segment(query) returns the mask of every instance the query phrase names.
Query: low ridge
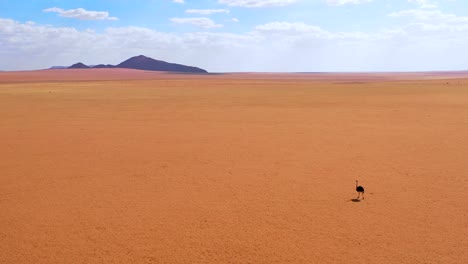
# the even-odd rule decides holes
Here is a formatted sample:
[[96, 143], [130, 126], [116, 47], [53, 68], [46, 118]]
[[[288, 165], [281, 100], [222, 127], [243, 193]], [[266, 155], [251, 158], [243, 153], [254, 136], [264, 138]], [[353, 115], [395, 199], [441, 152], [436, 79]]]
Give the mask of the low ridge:
[[100, 65], [96, 65], [91, 68], [116, 68], [116, 66], [108, 64], [107, 65], [103, 64], [98, 64]]

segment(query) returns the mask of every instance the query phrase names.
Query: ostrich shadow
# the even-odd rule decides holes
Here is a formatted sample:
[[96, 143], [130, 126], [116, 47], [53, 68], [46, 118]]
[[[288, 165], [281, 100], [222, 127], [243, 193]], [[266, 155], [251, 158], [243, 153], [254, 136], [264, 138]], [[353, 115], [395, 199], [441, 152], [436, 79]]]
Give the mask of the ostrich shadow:
[[356, 198], [348, 200], [354, 202], [356, 202], [354, 203], [361, 202], [361, 200]]

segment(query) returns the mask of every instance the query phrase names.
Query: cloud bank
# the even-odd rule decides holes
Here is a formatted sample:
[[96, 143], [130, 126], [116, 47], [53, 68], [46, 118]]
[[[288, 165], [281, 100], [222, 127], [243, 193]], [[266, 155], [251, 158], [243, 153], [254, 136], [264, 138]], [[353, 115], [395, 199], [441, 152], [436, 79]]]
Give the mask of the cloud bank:
[[298, 2], [298, 0], [219, 0], [218, 3], [225, 4], [229, 6], [238, 7], [254, 8], [269, 7], [273, 7], [284, 6], [292, 4]]
[[67, 10], [61, 9], [63, 8], [51, 7], [53, 8], [44, 9], [43, 12], [47, 12], [58, 13], [60, 17], [74, 18], [84, 20], [118, 20], [118, 18], [109, 16], [109, 13], [105, 11], [89, 11], [82, 8], [73, 9]]

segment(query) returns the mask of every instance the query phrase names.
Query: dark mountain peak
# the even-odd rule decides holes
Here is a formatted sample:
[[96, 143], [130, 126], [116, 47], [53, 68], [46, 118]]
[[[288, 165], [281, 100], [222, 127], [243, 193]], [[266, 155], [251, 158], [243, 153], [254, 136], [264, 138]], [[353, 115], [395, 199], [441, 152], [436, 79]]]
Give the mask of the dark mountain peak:
[[85, 69], [90, 68], [90, 67], [80, 62], [78, 63], [71, 65], [73, 66], [67, 67], [70, 69]]
[[149, 57], [142, 55], [137, 55], [139, 56], [135, 56], [130, 58], [123, 62], [121, 63], [128, 62], [142, 63], [146, 62], [155, 61], [157, 61]]
[[117, 67], [122, 68], [127, 68], [144, 70], [155, 71], [179, 72], [196, 73], [207, 73], [207, 71], [196, 67], [182, 65], [180, 64], [170, 63], [163, 61], [152, 59], [154, 58], [147, 57], [143, 55], [139, 55], [131, 58], [117, 65]]

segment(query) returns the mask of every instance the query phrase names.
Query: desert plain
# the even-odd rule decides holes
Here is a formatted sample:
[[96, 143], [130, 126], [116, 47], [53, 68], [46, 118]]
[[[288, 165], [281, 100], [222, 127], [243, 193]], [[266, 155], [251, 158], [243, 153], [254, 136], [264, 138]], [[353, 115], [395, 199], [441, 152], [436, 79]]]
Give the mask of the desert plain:
[[[102, 70], [65, 70], [0, 73], [0, 263], [336, 263], [468, 263], [468, 73], [363, 74], [254, 74], [181, 75], [106, 68]], [[356, 202], [355, 179], [365, 188], [365, 199]]]

